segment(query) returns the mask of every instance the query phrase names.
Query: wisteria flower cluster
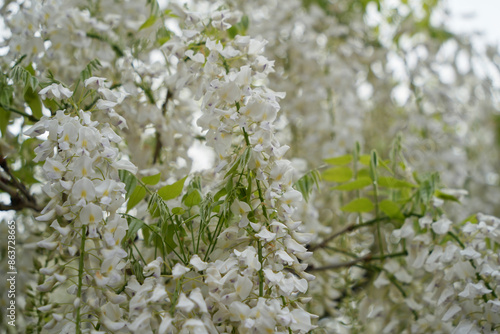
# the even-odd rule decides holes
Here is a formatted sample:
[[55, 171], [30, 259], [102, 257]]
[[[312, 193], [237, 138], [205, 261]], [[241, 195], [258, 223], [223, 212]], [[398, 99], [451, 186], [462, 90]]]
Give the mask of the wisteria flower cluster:
[[[454, 35], [435, 20], [444, 9], [439, 2], [399, 1], [188, 1], [30, 1], [8, 1], [0, 5], [1, 19], [8, 31], [1, 41], [0, 106], [0, 191], [11, 201], [0, 203], [1, 211], [16, 210], [18, 261], [17, 319], [7, 322], [2, 312], [2, 333], [241, 333], [497, 333], [500, 326], [499, 218], [497, 204], [500, 198], [498, 170], [499, 152], [495, 122], [497, 88], [480, 73], [478, 60], [483, 58], [491, 76], [499, 55], [474, 50], [466, 37]], [[8, 262], [3, 248], [0, 263]]]

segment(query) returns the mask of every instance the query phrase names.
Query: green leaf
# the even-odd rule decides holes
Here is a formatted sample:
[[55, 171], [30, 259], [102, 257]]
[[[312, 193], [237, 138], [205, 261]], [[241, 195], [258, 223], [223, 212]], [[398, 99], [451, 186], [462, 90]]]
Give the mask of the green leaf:
[[346, 191], [350, 191], [364, 188], [372, 184], [372, 180], [370, 178], [366, 177], [360, 177], [354, 181], [337, 186], [332, 188], [334, 190]]
[[13, 175], [19, 179], [22, 180], [25, 185], [29, 185], [37, 183], [40, 183], [40, 181], [34, 178], [34, 172], [33, 167], [35, 164], [31, 162], [32, 163], [24, 164], [23, 167], [16, 171], [12, 171]]
[[137, 180], [135, 176], [131, 173], [125, 170], [119, 170], [119, 175], [120, 179], [125, 185], [126, 194], [126, 198], [130, 198], [131, 192], [135, 189], [137, 182]]
[[54, 100], [55, 99], [45, 98], [47, 99], [43, 100], [43, 105], [47, 108], [53, 113], [55, 113], [55, 111], [59, 110], [59, 106], [58, 105]]
[[391, 218], [403, 219], [404, 217], [400, 211], [400, 208], [398, 204], [390, 200], [386, 199], [387, 200], [384, 200], [379, 203], [379, 207], [385, 214]]
[[162, 227], [162, 235], [164, 239], [168, 251], [171, 252], [177, 247], [177, 245], [174, 240], [175, 230], [176, 228], [174, 224], [169, 224], [165, 221], [163, 226]]
[[435, 189], [430, 179], [428, 179], [423, 181], [420, 185], [419, 192], [418, 191], [420, 199], [424, 202], [422, 203], [426, 204], [429, 203], [434, 193]]
[[351, 155], [342, 155], [344, 156], [340, 156], [326, 159], [324, 161], [329, 164], [334, 165], [344, 165], [348, 164], [353, 160], [353, 156]]
[[234, 37], [238, 34], [238, 30], [236, 26], [233, 26], [228, 29], [227, 30], [228, 33], [230, 38], [233, 39], [234, 39]]
[[178, 18], [179, 16], [172, 12], [174, 11], [171, 10], [165, 10], [164, 13], [164, 15], [174, 18]]
[[132, 272], [136, 278], [139, 283], [142, 284], [144, 281], [143, 269], [143, 265], [137, 261], [135, 261], [132, 266]]
[[181, 215], [185, 213], [185, 210], [181, 207], [176, 207], [172, 209], [172, 214], [177, 215]]
[[381, 159], [377, 162], [379, 162], [381, 166], [385, 168], [391, 175], [394, 175], [394, 173], [390, 167], [389, 166], [390, 162], [391, 164], [390, 160], [385, 160], [385, 161]]
[[10, 118], [11, 112], [6, 110], [1, 107], [0, 108], [0, 129], [3, 138], [7, 138], [6, 135], [7, 126], [8, 126]]
[[146, 190], [143, 186], [139, 186], [134, 189], [134, 190], [130, 196], [130, 197], [127, 203], [127, 212], [137, 205], [144, 198], [146, 194]]
[[143, 221], [137, 218], [131, 216], [127, 216], [128, 226], [127, 234], [126, 235], [122, 242], [124, 245], [129, 240], [134, 240], [137, 232], [143, 227], [144, 223]]
[[200, 192], [197, 190], [199, 189], [191, 189], [183, 198], [183, 203], [188, 207], [192, 207], [198, 205], [201, 201], [202, 198]]
[[243, 168], [245, 168], [249, 161], [251, 156], [251, 151], [250, 147], [247, 147], [242, 155], [241, 154], [233, 164], [227, 173], [225, 174], [224, 178], [227, 178], [229, 174], [230, 175], [236, 173], [236, 172], [240, 166]]
[[244, 15], [241, 19], [242, 20], [227, 30], [229, 36], [232, 40], [236, 35], [246, 35], [249, 25], [249, 20], [248, 16]]
[[156, 16], [152, 15], [140, 26], [139, 31], [140, 31], [151, 26], [156, 22], [157, 18]]
[[90, 61], [82, 71], [80, 74], [80, 78], [83, 82], [93, 76], [93, 71], [96, 70], [100, 70], [98, 69], [102, 66], [99, 60], [98, 59], [94, 59]]
[[141, 179], [142, 182], [147, 185], [151, 185], [153, 186], [157, 184], [160, 181], [161, 177], [161, 173], [159, 173], [154, 175], [148, 176], [146, 176]]
[[337, 167], [335, 168], [331, 168], [323, 172], [322, 175], [324, 180], [334, 182], [344, 182], [348, 181], [352, 178], [353, 174], [352, 170], [350, 168], [346, 167]]
[[38, 85], [38, 79], [34, 75], [35, 72], [31, 64], [24, 68], [18, 65], [13, 68], [12, 71], [11, 77], [14, 81], [14, 82], [18, 83], [22, 82], [24, 86], [23, 94], [25, 94], [30, 87], [34, 91]]
[[359, 198], [352, 201], [346, 205], [341, 208], [342, 211], [351, 212], [371, 212], [374, 208], [374, 206], [371, 200], [367, 198]]
[[163, 187], [158, 190], [158, 195], [163, 198], [163, 200], [167, 201], [178, 197], [182, 192], [184, 185], [184, 183], [187, 178], [187, 176], [182, 179], [170, 185], [167, 185]]
[[42, 104], [38, 94], [30, 87], [26, 91], [24, 95], [24, 98], [26, 102], [30, 108], [32, 112], [32, 115], [38, 119], [39, 119], [43, 116], [42, 111]]
[[381, 187], [392, 188], [418, 188], [418, 186], [409, 182], [391, 177], [380, 177], [379, 176], [377, 185]]
[[160, 216], [161, 212], [161, 205], [160, 201], [164, 201], [155, 193], [150, 197], [148, 205], [148, 210], [150, 213], [152, 218], [156, 218]]
[[142, 230], [143, 238], [144, 236], [144, 241], [147, 245], [151, 244], [151, 240], [150, 239], [152, 235], [152, 234], [149, 228], [145, 228]]
[[247, 15], [243, 15], [245, 16], [242, 16], [241, 20], [239, 24], [240, 24], [244, 32], [245, 31], [248, 29], [249, 25], [249, 17]]
[[359, 162], [362, 164], [366, 166], [370, 166], [370, 163], [371, 159], [370, 155], [361, 155], [359, 158]]
[[159, 46], [160, 46], [167, 42], [171, 39], [171, 32], [165, 27], [160, 27], [156, 33], [156, 41]]
[[308, 201], [309, 200], [309, 196], [311, 193], [315, 184], [318, 189], [319, 187], [320, 175], [318, 171], [316, 170], [312, 170], [299, 179], [296, 183], [295, 181], [294, 187], [299, 191], [300, 191], [306, 201]]
[[358, 180], [360, 178], [370, 178], [370, 173], [368, 169], [364, 168], [357, 171], [357, 176]]
[[[36, 72], [35, 71], [33, 65], [33, 63], [30, 63], [29, 65], [25, 67], [26, 70], [33, 76], [34, 76]], [[37, 87], [31, 87], [34, 89]]]
[[447, 194], [438, 190], [436, 190], [434, 194], [435, 197], [448, 201], [452, 201], [460, 203], [459, 199], [453, 195]]
[[477, 224], [478, 222], [478, 220], [476, 214], [474, 214], [468, 217], [460, 223], [460, 226], [462, 226], [468, 222], [470, 222], [472, 224]]
[[13, 96], [13, 87], [9, 85], [1, 85], [0, 88], [0, 104], [4, 105], [5, 106], [9, 106], [11, 103]]
[[216, 193], [214, 197], [214, 201], [217, 201], [222, 197], [226, 195], [227, 195], [227, 191], [226, 188], [223, 188], [221, 189]]

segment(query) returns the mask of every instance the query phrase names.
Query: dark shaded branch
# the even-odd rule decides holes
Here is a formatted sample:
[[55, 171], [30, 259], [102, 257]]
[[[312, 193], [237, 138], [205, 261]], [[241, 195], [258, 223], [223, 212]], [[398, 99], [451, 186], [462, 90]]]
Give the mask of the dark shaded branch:
[[320, 267], [311, 267], [307, 268], [307, 271], [323, 271], [333, 269], [337, 269], [345, 267], [350, 267], [360, 262], [363, 262], [371, 260], [372, 256], [371, 254], [367, 254], [367, 255], [355, 259], [350, 261], [340, 263], [332, 264]]
[[361, 257], [357, 257], [356, 255], [340, 250], [339, 252], [355, 258], [353, 260], [345, 262], [328, 265], [320, 267], [312, 267], [307, 268], [307, 271], [321, 271], [340, 268], [349, 267], [356, 265], [360, 262], [368, 262], [378, 260], [383, 260], [387, 258], [392, 258], [397, 257], [404, 256], [408, 255], [407, 251], [400, 252], [396, 253], [381, 255], [376, 255], [368, 254]]
[[27, 208], [32, 209], [38, 212], [40, 212], [42, 209], [34, 204], [34, 203], [24, 201], [13, 204], [9, 204], [11, 205], [0, 203], [0, 211], [6, 211], [13, 210], [18, 211]]
[[[160, 133], [157, 128], [156, 133], [156, 144], [154, 153], [153, 158], [153, 165], [157, 162], [162, 162], [160, 161], [159, 161], [161, 150], [163, 146], [161, 141], [161, 137]], [[167, 94], [164, 102], [161, 109], [162, 111], [162, 115], [165, 116], [166, 114], [169, 101], [172, 99], [173, 95], [174, 94], [170, 91], [172, 90], [167, 90]]]
[[6, 106], [2, 104], [0, 104], [0, 107], [8, 111], [16, 113], [25, 117], [29, 120], [33, 122], [37, 122], [40, 120], [34, 116], [13, 108], [9, 106]]
[[317, 249], [325, 247], [328, 243], [337, 237], [346, 233], [348, 233], [363, 227], [369, 226], [381, 221], [389, 220], [391, 218], [387, 217], [381, 217], [366, 222], [361, 224], [352, 224], [345, 227], [341, 230], [332, 234], [324, 239], [320, 244], [314, 245], [308, 248], [311, 252]]
[[6, 158], [0, 155], [0, 166], [4, 171], [10, 178], [10, 179], [3, 177], [0, 178], [0, 190], [1, 190], [9, 194], [11, 201], [9, 205], [0, 203], [0, 211], [13, 210], [20, 210], [25, 208], [29, 208], [39, 212], [39, 211], [43, 210], [37, 204], [36, 200], [29, 192], [26, 186], [17, 179], [17, 178], [11, 171], [7, 164]]

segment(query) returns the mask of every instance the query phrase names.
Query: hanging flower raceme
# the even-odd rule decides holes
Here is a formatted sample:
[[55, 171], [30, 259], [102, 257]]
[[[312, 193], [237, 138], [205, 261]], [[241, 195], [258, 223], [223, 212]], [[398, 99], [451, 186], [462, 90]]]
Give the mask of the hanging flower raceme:
[[[38, 243], [39, 247], [54, 251], [61, 259], [56, 264], [49, 260], [49, 267], [39, 270], [45, 278], [44, 283], [38, 286], [38, 290], [44, 292], [58, 290], [65, 302], [60, 303], [59, 307], [50, 309], [51, 319], [44, 328], [65, 332], [76, 331], [75, 327], [87, 328], [101, 316], [100, 306], [110, 301], [108, 294], [124, 285], [124, 270], [127, 264], [125, 259], [127, 254], [121, 247], [121, 242], [127, 232], [128, 226], [127, 221], [116, 212], [124, 202], [124, 185], [119, 178], [118, 169], [125, 169], [133, 173], [137, 171], [136, 167], [126, 160], [118, 160], [118, 149], [114, 146], [121, 141], [108, 124], [92, 121], [91, 113], [81, 110], [72, 114], [60, 110], [52, 117], [44, 117], [24, 134], [34, 137], [48, 132], [48, 137], [37, 149], [37, 161], [45, 161], [43, 167], [47, 181], [42, 190], [52, 199], [36, 219], [47, 222], [54, 231], [50, 237]], [[55, 93], [60, 91], [67, 98], [73, 93], [59, 84], [50, 86], [55, 97], [64, 97]], [[85, 324], [82, 315], [86, 313]]]
[[[178, 73], [190, 72], [192, 79], [184, 83], [202, 100], [201, 109], [203, 113], [197, 122], [206, 132], [207, 144], [213, 148], [218, 158], [217, 172], [226, 173], [226, 181], [234, 185], [224, 197], [228, 204], [227, 211], [231, 216], [232, 225], [219, 235], [218, 249], [210, 254], [206, 268], [202, 270], [209, 294], [204, 293], [205, 299], [218, 331], [224, 332], [236, 327], [241, 333], [287, 331], [306, 332], [314, 328], [311, 322], [312, 315], [303, 310], [299, 296], [307, 291], [308, 281], [315, 278], [304, 271], [307, 266], [299, 261], [311, 255], [304, 246], [310, 236], [301, 232], [301, 223], [294, 214], [295, 208], [302, 200], [302, 195], [292, 187], [295, 173], [291, 163], [282, 158], [289, 146], [281, 145], [274, 137], [274, 124], [280, 108], [279, 101], [285, 95], [273, 91], [263, 85], [256, 85], [258, 81], [265, 82], [266, 76], [272, 69], [272, 63], [260, 55], [266, 42], [245, 36], [238, 36], [222, 44], [216, 36], [225, 34], [225, 24], [213, 26], [221, 30], [212, 37], [205, 37], [201, 34], [183, 35], [191, 45], [205, 44], [203, 55], [197, 50], [185, 51], [186, 58], [178, 61]], [[167, 42], [173, 52], [181, 40]], [[203, 31], [203, 25], [189, 27]], [[242, 193], [237, 193], [235, 189], [247, 189]], [[229, 248], [234, 250], [222, 251]]]
[[[33, 153], [25, 140], [19, 154], [10, 156], [15, 166], [31, 155], [33, 163], [25, 169], [42, 174], [45, 206], [35, 223], [48, 233], [38, 242], [37, 280], [25, 284], [34, 287], [26, 301], [30, 328], [55, 333], [307, 333], [318, 325], [329, 332], [495, 332], [499, 326], [498, 218], [478, 214], [477, 222], [455, 224], [453, 216], [441, 216], [444, 200], [458, 200], [458, 193], [438, 191], [437, 180], [418, 178], [403, 158], [392, 161], [362, 154], [363, 145], [386, 146], [398, 129], [408, 129], [405, 139], [394, 146], [409, 146], [414, 163], [448, 171], [444, 176], [457, 187], [470, 178], [491, 185], [499, 183], [495, 168], [496, 150], [478, 150], [478, 147], [493, 147], [494, 122], [488, 122], [494, 94], [488, 82], [475, 77], [475, 69], [461, 73], [464, 61], [470, 66], [477, 56], [464, 56], [470, 52], [465, 42], [455, 45], [450, 70], [457, 77], [453, 85], [437, 85], [442, 75], [434, 67], [449, 58], [441, 54], [443, 38], [454, 44], [458, 39], [437, 27], [422, 27], [418, 34], [408, 27], [421, 21], [419, 3], [409, 6], [393, 1], [372, 2], [365, 6], [345, 6], [348, 0], [340, 3], [291, 0], [285, 2], [260, 1], [180, 2], [86, 0], [7, 1], [3, 21], [12, 34], [5, 34], [5, 52], [1, 61], [2, 150], [23, 139], [8, 124], [23, 119], [42, 119], [25, 132], [32, 137], [45, 136]], [[312, 171], [297, 180], [300, 172], [322, 165], [326, 157], [357, 150], [352, 154], [326, 160], [340, 165], [328, 169], [335, 192], [310, 193], [320, 183], [319, 172]], [[190, 172], [195, 145], [205, 145], [215, 153], [215, 168], [209, 163], [203, 172]], [[485, 208], [494, 204], [499, 192], [491, 186], [476, 201]], [[12, 174], [2, 165], [2, 179], [9, 175], [12, 185], [25, 194], [38, 191], [15, 183], [19, 168]], [[392, 174], [377, 175], [377, 161]], [[403, 60], [401, 77], [391, 64]], [[392, 150], [389, 160], [403, 155], [401, 149]], [[397, 13], [402, 20], [390, 20], [386, 13]], [[26, 197], [30, 208], [37, 209], [36, 200]], [[56, 81], [74, 82], [73, 90]], [[51, 81], [40, 85], [37, 78], [46, 77]], [[356, 192], [356, 202], [343, 202]], [[431, 16], [434, 4], [422, 11]], [[15, 192], [9, 192], [14, 207]]]

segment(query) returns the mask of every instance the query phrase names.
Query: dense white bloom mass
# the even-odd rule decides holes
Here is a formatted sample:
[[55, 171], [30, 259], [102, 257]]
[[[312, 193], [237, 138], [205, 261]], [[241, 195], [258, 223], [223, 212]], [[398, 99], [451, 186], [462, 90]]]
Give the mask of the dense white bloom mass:
[[[80, 319], [82, 312], [92, 312], [92, 302], [95, 306], [100, 305], [99, 300], [107, 301], [106, 289], [117, 288], [124, 283], [123, 271], [127, 254], [120, 246], [121, 241], [127, 232], [128, 226], [126, 220], [118, 215], [116, 211], [124, 202], [125, 185], [119, 180], [117, 167], [118, 149], [111, 144], [121, 139], [109, 136], [108, 123], [101, 124], [92, 121], [90, 113], [80, 110], [74, 117], [59, 109], [54, 117], [44, 117], [24, 134], [32, 136], [43, 134], [40, 129], [44, 129], [49, 132], [48, 138], [44, 143], [44, 150], [37, 152], [37, 158], [41, 161], [45, 160], [44, 169], [49, 180], [44, 187], [44, 192], [52, 199], [36, 220], [47, 221], [54, 230], [50, 237], [38, 243], [39, 247], [58, 251], [61, 255], [67, 252], [72, 256], [78, 253], [81, 259], [87, 264], [85, 269], [80, 265], [79, 270], [74, 269], [75, 260], [70, 260], [66, 263], [59, 263], [56, 270], [41, 270], [46, 281], [36, 288], [40, 291], [50, 291], [67, 289], [67, 293], [74, 296], [81, 302], [74, 312], [73, 307], [65, 306], [50, 309], [51, 321], [44, 327], [56, 331], [70, 331]], [[111, 329], [121, 327], [106, 321], [105, 326]], [[68, 278], [72, 283], [69, 287], [64, 284]], [[72, 129], [73, 133], [68, 133], [67, 129]], [[114, 152], [110, 158], [109, 151]], [[71, 97], [71, 92], [65, 96]], [[64, 228], [59, 224], [64, 222]]]
[[[477, 58], [467, 43], [434, 22], [441, 8], [432, 1], [190, 1], [30, 1], [9, 1], [0, 5], [3, 21], [10, 32], [1, 43], [6, 53], [0, 61], [1, 189], [12, 201], [0, 207], [19, 211], [20, 249], [29, 256], [17, 260], [24, 279], [18, 294], [18, 330], [41, 333], [495, 333], [500, 329], [500, 219], [469, 210], [495, 213], [500, 197], [498, 170], [499, 157], [494, 116], [496, 89], [478, 74]], [[203, 165], [202, 171], [193, 171], [193, 158], [200, 148], [214, 160]], [[499, 56], [489, 51], [490, 71]], [[23, 125], [22, 134], [16, 134], [11, 123]], [[440, 66], [453, 75], [453, 80], [443, 75]], [[443, 183], [436, 174], [422, 172], [440, 171]]]

